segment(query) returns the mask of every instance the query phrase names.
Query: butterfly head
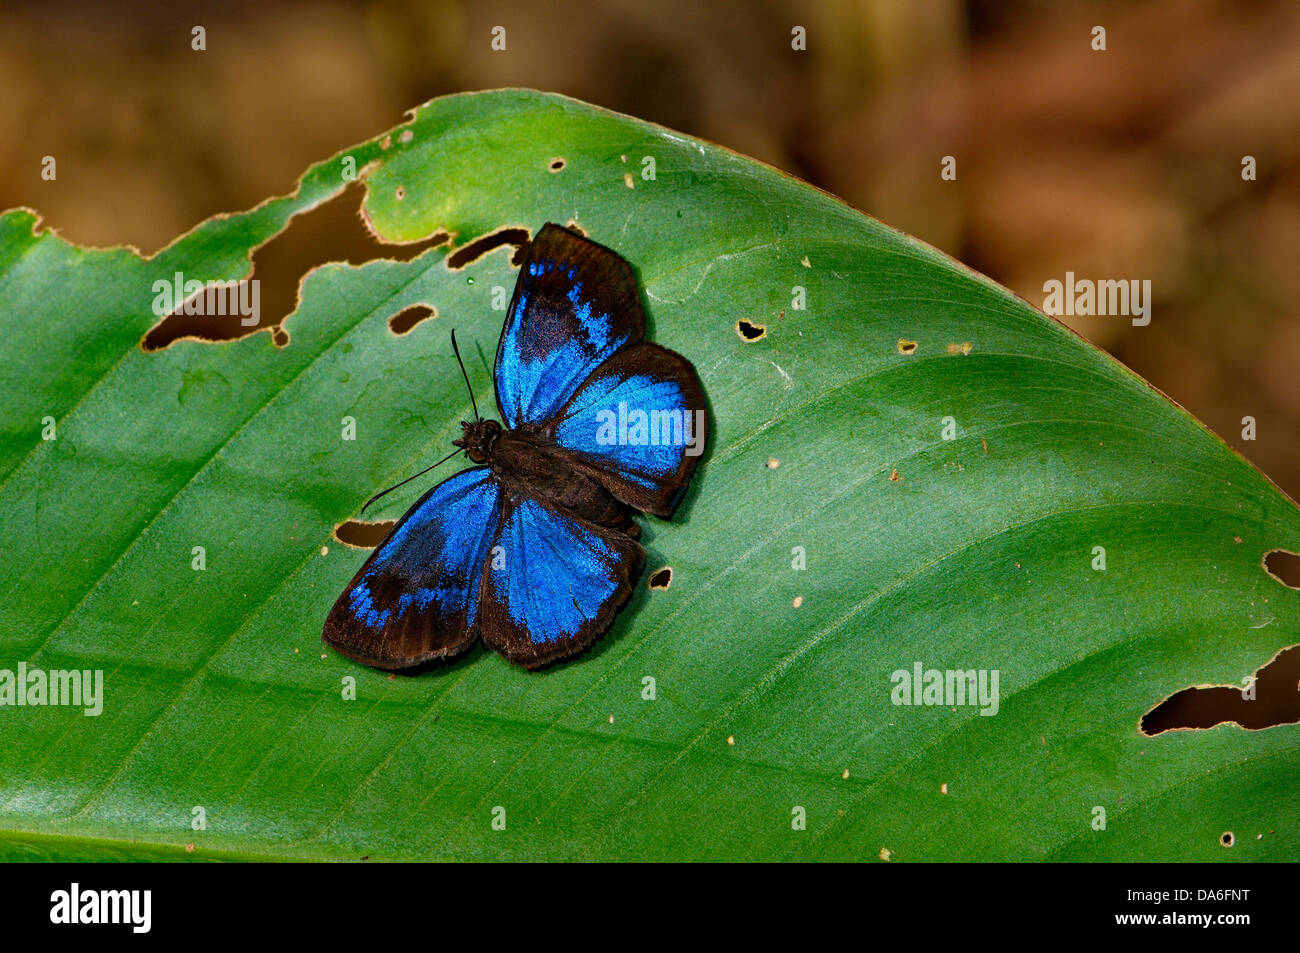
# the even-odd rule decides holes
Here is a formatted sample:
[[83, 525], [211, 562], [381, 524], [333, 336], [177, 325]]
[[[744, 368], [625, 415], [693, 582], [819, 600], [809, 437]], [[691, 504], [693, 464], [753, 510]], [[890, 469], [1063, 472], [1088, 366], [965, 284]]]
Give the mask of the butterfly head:
[[502, 431], [500, 424], [493, 420], [481, 419], [479, 420], [462, 422], [463, 434], [462, 438], [453, 441], [454, 445], [464, 449], [471, 461], [477, 464], [485, 463], [490, 459], [493, 445]]

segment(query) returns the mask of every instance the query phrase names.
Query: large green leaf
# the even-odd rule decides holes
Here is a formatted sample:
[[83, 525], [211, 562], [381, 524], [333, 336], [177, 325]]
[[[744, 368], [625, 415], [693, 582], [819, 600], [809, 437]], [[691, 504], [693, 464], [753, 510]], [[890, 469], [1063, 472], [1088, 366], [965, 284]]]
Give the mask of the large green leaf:
[[[155, 256], [73, 247], [21, 210], [0, 216], [0, 586], [0, 668], [103, 669], [105, 702], [98, 718], [71, 707], [0, 708], [0, 842], [9, 857], [499, 858], [1296, 859], [1300, 754], [1295, 727], [1139, 733], [1139, 717], [1168, 694], [1196, 682], [1235, 684], [1297, 638], [1297, 596], [1260, 571], [1264, 551], [1300, 544], [1300, 511], [1257, 472], [1144, 382], [998, 286], [800, 182], [722, 149], [559, 97], [512, 91], [434, 100], [401, 128], [311, 168], [295, 195], [204, 224]], [[323, 266], [308, 275], [283, 349], [262, 334], [220, 344], [186, 341], [146, 354], [154, 282], [178, 271], [200, 280], [244, 277], [250, 251], [342, 189], [345, 157], [368, 169], [367, 215], [385, 240], [410, 242], [446, 229], [459, 245], [499, 227], [573, 221], [631, 261], [641, 276], [654, 339], [688, 356], [701, 373], [714, 422], [710, 450], [675, 521], [644, 520], [651, 569], [672, 566], [671, 587], [638, 594], [597, 648], [575, 662], [529, 674], [484, 651], [419, 676], [390, 678], [321, 649], [322, 616], [364, 556], [330, 536], [367, 496], [444, 453], [469, 408], [447, 335], [456, 326], [480, 406], [493, 405], [489, 366], [502, 322], [491, 293], [515, 280], [506, 248], [454, 271], [442, 246], [409, 261]], [[891, 672], [923, 667], [1000, 672], [1000, 708], [893, 705]], [[397, 337], [385, 319], [421, 301], [439, 314]], [[767, 330], [752, 342], [736, 331], [740, 319]], [[357, 440], [341, 440], [342, 418], [356, 418]], [[193, 547], [206, 548], [206, 570], [192, 569]]]

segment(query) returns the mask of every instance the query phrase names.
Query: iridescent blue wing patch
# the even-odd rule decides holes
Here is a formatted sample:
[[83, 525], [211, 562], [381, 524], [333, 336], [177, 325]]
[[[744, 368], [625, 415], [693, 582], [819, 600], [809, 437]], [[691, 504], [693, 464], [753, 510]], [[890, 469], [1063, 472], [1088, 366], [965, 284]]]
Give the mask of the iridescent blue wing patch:
[[690, 363], [678, 354], [652, 343], [641, 343], [621, 351], [598, 368], [547, 428], [557, 446], [569, 452], [569, 458], [601, 482], [617, 499], [640, 510], [669, 518], [682, 496], [704, 446], [706, 428], [702, 389]]
[[383, 669], [403, 668], [458, 654], [469, 648], [476, 636], [481, 579], [502, 514], [503, 491], [487, 466], [466, 469], [433, 488], [408, 511], [381, 545], [376, 548], [335, 603], [325, 623], [323, 637], [328, 644], [353, 659]]
[[508, 429], [540, 423], [556, 415], [597, 367], [623, 347], [640, 341], [644, 333], [644, 319], [635, 278], [629, 265], [618, 255], [558, 225], [546, 224], [532, 242], [521, 268], [498, 348], [495, 376], [497, 401]]
[[508, 501], [483, 579], [480, 624], [484, 642], [512, 662], [533, 668], [581, 651], [604, 632], [630, 595], [634, 580], [639, 576], [644, 556], [642, 548], [627, 535], [563, 513], [538, 499], [526, 497]]

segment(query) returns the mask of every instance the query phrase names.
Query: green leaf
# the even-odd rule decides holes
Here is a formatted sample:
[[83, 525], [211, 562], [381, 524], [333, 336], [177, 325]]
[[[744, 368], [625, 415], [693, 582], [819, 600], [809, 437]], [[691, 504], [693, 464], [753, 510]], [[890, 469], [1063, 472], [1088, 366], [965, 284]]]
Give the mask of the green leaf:
[[[312, 167], [294, 195], [203, 224], [155, 256], [71, 246], [22, 209], [0, 216], [0, 587], [0, 668], [102, 669], [103, 713], [55, 707], [0, 707], [0, 852], [9, 857], [509, 858], [1004, 859], [1297, 859], [1297, 729], [1139, 732], [1139, 718], [1164, 697], [1194, 683], [1236, 684], [1297, 638], [1298, 597], [1260, 569], [1266, 550], [1300, 545], [1300, 511], [1273, 486], [1185, 413], [1115, 362], [986, 279], [800, 182], [723, 149], [560, 97], [511, 90], [434, 100], [398, 130]], [[342, 189], [345, 156], [366, 172], [368, 220], [388, 243], [452, 233], [456, 248], [498, 228], [575, 221], [639, 270], [654, 338], [697, 366], [710, 402], [711, 446], [676, 520], [643, 519], [650, 569], [673, 567], [668, 590], [645, 586], [595, 649], [571, 663], [529, 674], [484, 651], [418, 676], [390, 678], [321, 649], [323, 615], [364, 556], [331, 537], [368, 496], [443, 454], [469, 409], [447, 334], [456, 327], [480, 407], [494, 405], [489, 368], [503, 319], [491, 291], [515, 282], [506, 247], [453, 271], [445, 244], [410, 260], [324, 265], [308, 273], [282, 349], [264, 332], [221, 344], [186, 340], [145, 353], [157, 279], [241, 279], [251, 251]], [[997, 714], [973, 705], [895, 705], [893, 672], [935, 668], [999, 672]], [[438, 314], [399, 337], [385, 319], [419, 302]], [[358, 422], [355, 441], [340, 439], [343, 417]], [[385, 500], [394, 517], [415, 494]], [[746, 341], [738, 321], [765, 331]]]

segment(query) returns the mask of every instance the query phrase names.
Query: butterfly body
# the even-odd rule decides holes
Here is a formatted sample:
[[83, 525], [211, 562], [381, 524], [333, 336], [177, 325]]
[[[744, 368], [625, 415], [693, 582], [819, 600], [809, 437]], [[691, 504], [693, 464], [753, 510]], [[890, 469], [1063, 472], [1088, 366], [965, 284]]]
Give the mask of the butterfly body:
[[475, 465], [436, 485], [402, 518], [340, 595], [325, 623], [323, 640], [345, 655], [381, 669], [402, 669], [461, 654], [478, 638], [511, 661], [531, 669], [576, 654], [605, 632], [628, 598], [645, 562], [635, 512], [671, 517], [686, 488], [704, 443], [703, 392], [688, 360], [643, 340], [644, 318], [632, 269], [615, 253], [557, 225], [546, 225], [525, 256], [498, 350], [494, 381], [503, 422], [477, 418], [462, 423], [463, 436], [454, 442]]
[[572, 466], [570, 461], [554, 449], [553, 439], [546, 433], [532, 433], [529, 429], [503, 430], [495, 420], [462, 421], [465, 437], [452, 443], [463, 447], [471, 462], [487, 464], [513, 502], [528, 496], [537, 496], [564, 512], [603, 526], [619, 529], [636, 538], [640, 529], [632, 519], [632, 510], [620, 501], [595, 478]]

